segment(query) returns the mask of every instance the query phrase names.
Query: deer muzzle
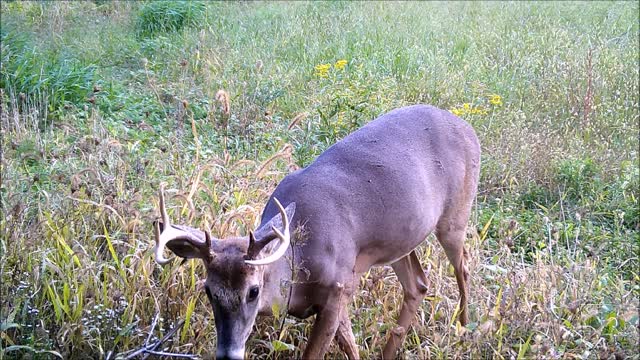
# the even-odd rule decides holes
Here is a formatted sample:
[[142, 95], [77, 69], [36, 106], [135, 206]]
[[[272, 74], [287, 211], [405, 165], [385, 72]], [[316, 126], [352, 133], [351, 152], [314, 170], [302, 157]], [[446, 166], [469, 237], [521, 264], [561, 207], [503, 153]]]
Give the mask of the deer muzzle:
[[244, 359], [245, 348], [243, 347], [241, 348], [230, 348], [226, 349], [222, 348], [218, 348], [216, 352], [216, 359], [218, 360], [227, 359], [231, 359], [235, 360]]

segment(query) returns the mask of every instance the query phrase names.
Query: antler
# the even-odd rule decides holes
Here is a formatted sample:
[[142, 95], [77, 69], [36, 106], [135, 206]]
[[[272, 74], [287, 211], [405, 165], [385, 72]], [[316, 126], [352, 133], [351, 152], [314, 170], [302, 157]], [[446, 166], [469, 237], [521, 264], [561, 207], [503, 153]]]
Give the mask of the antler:
[[163, 223], [163, 232], [160, 231], [160, 227], [158, 222], [154, 223], [156, 243], [155, 252], [155, 259], [160, 265], [164, 265], [170, 262], [173, 258], [165, 258], [163, 254], [164, 249], [170, 241], [181, 239], [186, 241], [192, 246], [198, 249], [202, 255], [197, 256], [200, 257], [210, 257], [211, 238], [207, 231], [205, 231], [205, 241], [192, 232], [181, 229], [181, 227], [172, 225], [165, 208], [164, 187], [162, 184], [159, 191], [159, 203], [160, 211]]
[[286, 251], [289, 246], [290, 242], [289, 220], [285, 210], [279, 201], [274, 197], [274, 200], [278, 208], [281, 215], [283, 226], [283, 230], [282, 232], [273, 225], [271, 227], [274, 232], [279, 239], [281, 243], [277, 249], [273, 253], [266, 257], [261, 259], [253, 260], [245, 260], [245, 263], [251, 265], [266, 265], [272, 263], [276, 261], [284, 255]]
[[167, 236], [172, 228], [171, 223], [165, 207], [164, 190], [164, 184], [161, 183], [159, 193], [159, 203], [160, 211], [163, 223], [163, 228], [164, 230], [161, 234], [159, 223], [156, 221], [154, 225], [155, 229], [156, 244], [155, 251], [155, 259], [159, 264], [164, 265], [170, 262], [174, 258], [164, 258], [163, 251], [168, 241], [172, 239]]

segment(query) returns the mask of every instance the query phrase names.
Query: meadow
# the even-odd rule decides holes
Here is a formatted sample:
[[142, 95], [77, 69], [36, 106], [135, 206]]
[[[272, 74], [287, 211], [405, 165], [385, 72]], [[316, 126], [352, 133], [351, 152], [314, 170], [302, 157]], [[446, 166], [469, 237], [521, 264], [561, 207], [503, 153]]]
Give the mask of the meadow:
[[[166, 182], [169, 212], [174, 222], [209, 228], [215, 237], [243, 235], [253, 228], [271, 191], [286, 174], [305, 166], [330, 145], [381, 114], [404, 105], [424, 103], [447, 109], [474, 125], [482, 145], [481, 181], [468, 232], [471, 277], [470, 324], [462, 328], [455, 320], [458, 292], [453, 272], [441, 248], [431, 236], [418, 250], [431, 286], [398, 357], [410, 359], [486, 358], [507, 359], [638, 359], [640, 290], [639, 135], [639, 2], [127, 2], [98, 0], [77, 2], [2, 1], [0, 90], [1, 157], [0, 220], [0, 358], [124, 358], [183, 324], [158, 350], [212, 358], [215, 353], [215, 328], [211, 308], [199, 282], [205, 271], [200, 261], [175, 261], [163, 268], [154, 262], [152, 222], [159, 217], [157, 191]], [[362, 358], [379, 357], [402, 300], [400, 285], [389, 267], [368, 271], [351, 305], [353, 328]], [[287, 359], [301, 356], [312, 322], [282, 315], [260, 319], [247, 345], [247, 357]], [[328, 358], [345, 357], [333, 343]]]

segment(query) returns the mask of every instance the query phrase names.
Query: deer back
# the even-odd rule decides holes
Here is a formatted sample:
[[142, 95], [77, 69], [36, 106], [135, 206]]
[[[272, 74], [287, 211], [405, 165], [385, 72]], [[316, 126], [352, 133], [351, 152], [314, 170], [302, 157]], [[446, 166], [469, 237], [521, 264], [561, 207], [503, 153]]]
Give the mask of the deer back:
[[[285, 177], [272, 194], [286, 204], [296, 202], [296, 212], [292, 222], [292, 230], [297, 228], [302, 259], [308, 268], [321, 257], [317, 270], [324, 273], [335, 271], [335, 264], [349, 263], [360, 257], [359, 266], [364, 267], [389, 263], [407, 254], [432, 232], [444, 211], [455, 211], [459, 192], [475, 191], [480, 158], [479, 142], [471, 126], [448, 112], [427, 105], [415, 105], [391, 111], [366, 125], [329, 148], [307, 167]], [[263, 214], [263, 219], [268, 219], [278, 212], [270, 200]]]

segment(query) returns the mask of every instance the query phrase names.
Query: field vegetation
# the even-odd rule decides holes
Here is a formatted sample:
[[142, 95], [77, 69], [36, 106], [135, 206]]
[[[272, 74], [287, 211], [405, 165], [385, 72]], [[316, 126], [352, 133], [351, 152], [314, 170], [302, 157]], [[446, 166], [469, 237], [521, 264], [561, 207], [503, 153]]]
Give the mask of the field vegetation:
[[[99, 0], [74, 2], [2, 1], [0, 88], [1, 159], [0, 276], [0, 358], [122, 358], [160, 338], [179, 323], [185, 324], [157, 350], [214, 357], [216, 330], [207, 298], [199, 287], [204, 268], [198, 261], [175, 261], [163, 268], [154, 262], [152, 221], [157, 218], [159, 184], [167, 183], [170, 216], [177, 222], [208, 228], [218, 237], [245, 234], [254, 226], [271, 191], [286, 174], [309, 163], [331, 144], [386, 111], [408, 104], [428, 103], [451, 111], [475, 126], [483, 148], [480, 190], [469, 227], [467, 245], [471, 255], [471, 324], [463, 328], [454, 320], [458, 293], [451, 267], [433, 237], [418, 249], [431, 289], [399, 355], [403, 358], [489, 358], [638, 359], [639, 255], [640, 239], [638, 137], [640, 116], [638, 2], [452, 2], [277, 2], [125, 2]], [[351, 306], [353, 327], [362, 358], [378, 357], [401, 304], [401, 290], [390, 268], [376, 268], [367, 273]], [[250, 358], [290, 358], [301, 356], [312, 323], [281, 315], [259, 320], [247, 347]], [[345, 356], [332, 344], [330, 358]]]

